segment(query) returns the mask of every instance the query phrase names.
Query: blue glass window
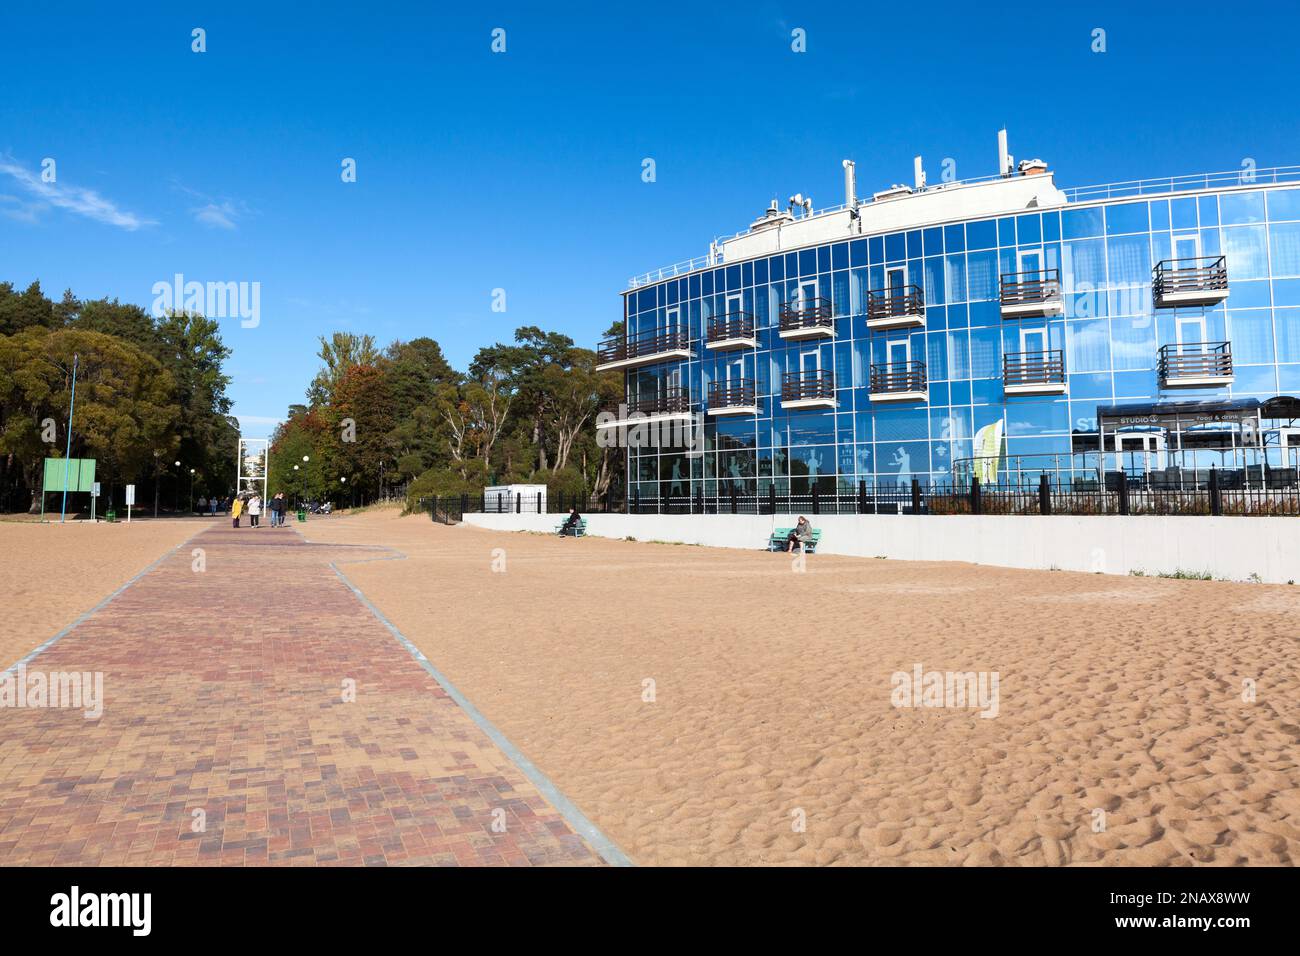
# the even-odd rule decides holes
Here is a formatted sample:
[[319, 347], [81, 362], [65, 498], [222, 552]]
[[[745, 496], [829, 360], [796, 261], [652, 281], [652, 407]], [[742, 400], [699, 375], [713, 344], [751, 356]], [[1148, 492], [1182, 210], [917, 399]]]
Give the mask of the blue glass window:
[[1219, 225], [1219, 212], [1216, 196], [1211, 195], [1199, 197], [1198, 202], [1200, 223], [1203, 226]]
[[831, 247], [832, 259], [832, 269], [839, 270], [848, 268], [849, 262], [849, 249], [847, 243], [838, 243]]
[[855, 267], [867, 265], [867, 253], [866, 246], [867, 244], [865, 239], [854, 240], [849, 243], [850, 255], [850, 264]]
[[826, 272], [830, 271], [830, 250], [829, 246], [821, 246], [817, 248], [817, 272]]
[[1265, 226], [1232, 226], [1223, 230], [1229, 278], [1251, 279], [1267, 277], [1267, 250], [1265, 238]]
[[1168, 231], [1170, 227], [1170, 208], [1168, 200], [1156, 200], [1149, 204], [1152, 231]]
[[741, 288], [740, 281], [741, 278], [739, 266], [731, 266], [726, 269], [726, 288], [730, 291], [736, 291]]
[[799, 276], [803, 278], [814, 276], [816, 274], [817, 256], [817, 249], [805, 249], [798, 252], [798, 258]]
[[1149, 240], [1146, 234], [1111, 238], [1107, 240], [1109, 259], [1109, 283], [1111, 287], [1140, 284], [1145, 285], [1150, 282], [1152, 265], [1150, 259]]
[[1264, 196], [1261, 191], [1241, 193], [1225, 193], [1219, 198], [1223, 225], [1262, 223], [1265, 219]]
[[968, 223], [966, 231], [967, 245], [970, 250], [979, 250], [995, 248], [997, 244], [997, 222], [993, 219], [984, 221]]
[[1267, 198], [1268, 215], [1271, 221], [1292, 220], [1300, 220], [1300, 189], [1288, 189], [1269, 192]]
[[783, 256], [775, 256], [768, 260], [769, 264], [770, 278], [770, 282], [779, 282], [783, 280], [785, 276], [785, 271], [784, 267], [785, 261]]
[[1022, 246], [1027, 245], [1036, 245], [1042, 242], [1040, 218], [1038, 214], [1028, 214], [1017, 217], [1017, 230], [1018, 244]]
[[1044, 242], [1051, 242], [1053, 243], [1061, 241], [1061, 231], [1060, 216], [1059, 212], [1053, 211], [1042, 214], [1042, 218], [1043, 238]]
[[1117, 235], [1149, 231], [1149, 219], [1147, 206], [1145, 202], [1107, 206], [1105, 211], [1106, 221], [1106, 230], [1108, 235]]
[[708, 296], [714, 294], [715, 288], [715, 272], [711, 271], [703, 273], [702, 278], [702, 295]]
[[942, 229], [938, 227], [932, 227], [924, 230], [923, 235], [924, 254], [927, 256], [942, 254], [943, 250], [942, 237]]
[[1103, 215], [1100, 207], [1091, 207], [1080, 209], [1067, 209], [1062, 211], [1062, 231], [1065, 240], [1095, 237], [1103, 235]]
[[1015, 228], [1015, 220], [1011, 218], [998, 219], [999, 246], [1014, 246], [1016, 243]]
[[754, 264], [754, 283], [757, 285], [764, 285], [768, 283], [768, 260], [764, 259], [759, 259]]
[[882, 236], [874, 236], [869, 238], [869, 261], [872, 265], [884, 262], [884, 241]]
[[944, 227], [945, 248], [948, 253], [959, 252], [963, 251], [965, 247], [964, 227], [960, 224], [949, 225]]
[[906, 258], [906, 243], [904, 234], [900, 233], [896, 233], [885, 236], [885, 247], [886, 257], [885, 261], [890, 262], [895, 262], [900, 261]]
[[1186, 198], [1184, 199], [1174, 199], [1170, 201], [1172, 224], [1173, 230], [1194, 229], [1198, 227], [1197, 204], [1195, 198]]
[[1269, 231], [1272, 260], [1272, 272], [1275, 277], [1300, 276], [1300, 222], [1270, 224]]
[[906, 240], [908, 258], [918, 258], [923, 255], [922, 248], [922, 234], [920, 230], [915, 230], [907, 233]]

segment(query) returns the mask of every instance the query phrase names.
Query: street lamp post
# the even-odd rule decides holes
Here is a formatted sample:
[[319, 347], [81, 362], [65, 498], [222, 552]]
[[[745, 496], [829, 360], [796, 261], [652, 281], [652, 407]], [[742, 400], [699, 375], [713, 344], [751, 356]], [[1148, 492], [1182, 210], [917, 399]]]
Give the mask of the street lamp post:
[[[175, 486], [174, 501], [174, 513], [179, 512], [179, 479], [177, 485]], [[177, 469], [181, 469], [181, 463], [178, 459], [174, 464]], [[180, 475], [178, 470], [177, 476], [178, 480]]]
[[196, 469], [192, 468], [190, 470], [191, 483], [190, 485], [189, 508], [192, 515], [194, 509], [194, 498], [193, 494]]

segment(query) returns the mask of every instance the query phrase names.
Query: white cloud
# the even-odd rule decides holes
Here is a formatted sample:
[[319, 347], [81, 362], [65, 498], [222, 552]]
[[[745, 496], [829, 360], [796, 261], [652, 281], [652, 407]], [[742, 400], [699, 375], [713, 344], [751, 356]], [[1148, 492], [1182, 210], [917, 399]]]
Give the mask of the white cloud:
[[211, 227], [232, 230], [236, 229], [236, 220], [239, 214], [233, 205], [226, 200], [221, 203], [209, 203], [192, 211], [197, 222]]
[[49, 207], [59, 208], [100, 222], [132, 231], [144, 226], [157, 224], [120, 208], [117, 204], [92, 190], [54, 182], [45, 182], [37, 175], [6, 154], [0, 156], [0, 173], [9, 176], [35, 198], [32, 202], [24, 203], [16, 197], [6, 197], [6, 206], [17, 204], [16, 210], [5, 209], [11, 217], [33, 222], [39, 211]]

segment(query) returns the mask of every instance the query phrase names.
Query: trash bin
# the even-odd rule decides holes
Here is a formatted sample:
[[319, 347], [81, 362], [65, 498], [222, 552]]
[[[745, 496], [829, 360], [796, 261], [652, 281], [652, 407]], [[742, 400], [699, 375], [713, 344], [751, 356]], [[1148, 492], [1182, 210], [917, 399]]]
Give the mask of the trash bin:
[[110, 509], [106, 512], [104, 517], [106, 522], [111, 523], [116, 523], [116, 512]]
[[307, 520], [306, 511], [301, 509], [297, 511], [297, 520], [300, 522], [304, 522]]

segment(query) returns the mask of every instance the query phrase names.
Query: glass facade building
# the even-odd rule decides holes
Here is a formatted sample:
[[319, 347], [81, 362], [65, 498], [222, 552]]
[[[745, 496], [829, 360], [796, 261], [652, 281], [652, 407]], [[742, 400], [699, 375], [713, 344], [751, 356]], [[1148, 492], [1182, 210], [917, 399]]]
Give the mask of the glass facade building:
[[[702, 494], [831, 493], [902, 484], [946, 482], [975, 462], [991, 460], [998, 476], [1053, 470], [1063, 481], [1113, 468], [1150, 474], [1174, 466], [1237, 468], [1294, 466], [1300, 439], [1287, 396], [1300, 395], [1300, 170], [1262, 171], [1062, 191], [1042, 172], [1047, 201], [996, 209], [1003, 199], [992, 192], [1025, 172], [963, 187], [977, 201], [917, 203], [939, 191], [932, 187], [800, 217], [776, 211], [694, 263], [632, 281], [624, 297], [624, 334], [600, 347], [599, 364], [626, 375], [626, 405], [618, 420], [692, 418], [703, 423], [702, 447], [628, 447], [628, 490], [646, 499]], [[1168, 416], [1123, 416], [1149, 407], [1211, 410], [1173, 428]], [[1214, 424], [1220, 408], [1251, 409], [1251, 423]], [[873, 231], [871, 212], [888, 211], [891, 229]]]

